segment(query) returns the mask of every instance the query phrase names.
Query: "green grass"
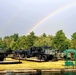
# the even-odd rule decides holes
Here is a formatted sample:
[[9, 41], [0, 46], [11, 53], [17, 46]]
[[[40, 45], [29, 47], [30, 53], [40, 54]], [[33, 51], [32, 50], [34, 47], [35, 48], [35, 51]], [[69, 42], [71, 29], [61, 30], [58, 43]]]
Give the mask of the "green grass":
[[[62, 65], [64, 65], [64, 61], [59, 61], [51, 62], [53, 61], [45, 62], [37, 62], [29, 61], [21, 60], [22, 64], [0, 64], [0, 70], [8, 70], [21, 69], [49, 69], [56, 68], [54, 69], [58, 68], [57, 69], [65, 68], [66, 67]], [[9, 61], [14, 60], [12, 61], [17, 61], [19, 60], [15, 60], [8, 58], [7, 57], [6, 61], [9, 60]]]

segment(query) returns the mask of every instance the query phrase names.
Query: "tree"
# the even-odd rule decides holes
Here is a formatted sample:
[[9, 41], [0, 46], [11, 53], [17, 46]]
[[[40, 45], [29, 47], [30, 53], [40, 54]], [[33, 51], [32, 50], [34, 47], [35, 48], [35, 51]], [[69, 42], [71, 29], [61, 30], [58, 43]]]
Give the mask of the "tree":
[[71, 40], [72, 42], [71, 47], [75, 49], [76, 49], [76, 32], [72, 34], [71, 37], [72, 37]]
[[18, 34], [13, 34], [15, 35], [11, 35], [10, 38], [16, 42], [18, 39], [19, 38]]
[[71, 37], [72, 40], [76, 39], [76, 32], [75, 32], [71, 35], [72, 39]]
[[2, 45], [3, 42], [1, 37], [0, 40], [0, 48], [4, 47]]
[[37, 39], [35, 41], [34, 46], [51, 46], [52, 40], [52, 36], [48, 35], [48, 37], [44, 32], [41, 36], [37, 37]]
[[34, 32], [31, 32], [29, 35], [25, 36], [19, 36], [18, 34], [14, 34], [9, 36], [5, 36], [2, 40], [2, 38], [0, 38], [0, 47], [2, 47], [6, 49], [9, 49], [10, 48], [14, 50], [19, 49], [23, 49], [28, 48], [32, 46], [52, 46], [52, 48], [62, 51], [66, 49], [67, 48], [72, 48], [76, 49], [76, 32], [72, 34], [71, 38], [72, 36], [71, 40], [69, 39], [67, 39], [67, 38], [62, 30], [58, 30], [60, 31], [57, 31], [55, 36], [49, 35], [48, 36], [44, 33], [40, 36], [36, 36]]
[[16, 50], [16, 42], [15, 42], [12, 40], [10, 44], [10, 47], [9, 48], [13, 49], [11, 50]]
[[62, 51], [66, 48], [67, 48], [66, 45], [66, 39], [67, 39], [65, 35], [62, 30], [58, 30], [60, 31], [57, 31], [56, 36], [55, 35], [53, 39], [52, 46], [56, 49]]
[[5, 48], [8, 49], [10, 48], [10, 45], [11, 41], [9, 36], [5, 36], [3, 40], [4, 44], [5, 44]]
[[23, 36], [19, 37], [19, 38], [16, 43], [16, 48], [19, 49], [26, 49], [27, 48], [26, 37], [27, 36]]
[[26, 38], [26, 41], [27, 45], [26, 43], [27, 47], [32, 47], [34, 44], [36, 37], [34, 32], [31, 32], [29, 36], [28, 34]]
[[46, 34], [44, 33], [41, 35], [44, 37], [46, 37]]

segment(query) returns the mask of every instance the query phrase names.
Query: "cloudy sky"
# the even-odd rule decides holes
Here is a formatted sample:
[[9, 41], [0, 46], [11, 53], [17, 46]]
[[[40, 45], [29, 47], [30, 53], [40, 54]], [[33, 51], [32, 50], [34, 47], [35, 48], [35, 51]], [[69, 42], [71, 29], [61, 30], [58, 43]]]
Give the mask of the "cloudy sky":
[[63, 30], [63, 31], [69, 39], [71, 35], [75, 32], [76, 32], [76, 0], [0, 0], [0, 37], [1, 37], [12, 35], [15, 33], [18, 33], [20, 36], [29, 34], [32, 31], [34, 31], [36, 35], [42, 35], [42, 33], [46, 33], [48, 36], [48, 34], [52, 35], [56, 35], [54, 34], [59, 30]]

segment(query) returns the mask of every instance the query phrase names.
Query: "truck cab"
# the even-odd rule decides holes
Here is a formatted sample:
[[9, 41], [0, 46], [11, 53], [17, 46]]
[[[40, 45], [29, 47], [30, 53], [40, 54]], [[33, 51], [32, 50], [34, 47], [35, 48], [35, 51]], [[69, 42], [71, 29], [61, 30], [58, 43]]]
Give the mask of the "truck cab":
[[6, 56], [6, 51], [2, 48], [0, 48], [0, 61], [3, 61]]

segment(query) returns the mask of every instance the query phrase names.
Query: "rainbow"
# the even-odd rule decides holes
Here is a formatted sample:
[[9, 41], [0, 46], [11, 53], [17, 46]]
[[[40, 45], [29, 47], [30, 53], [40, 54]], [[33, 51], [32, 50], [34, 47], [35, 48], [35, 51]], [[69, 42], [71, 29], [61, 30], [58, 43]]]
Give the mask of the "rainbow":
[[[57, 14], [58, 14], [63, 11], [67, 9], [76, 5], [76, 2], [73, 2], [73, 3], [63, 6], [60, 8], [56, 10], [49, 14], [41, 20], [30, 29], [26, 34], [27, 36], [30, 32], [34, 31], [34, 29], [38, 27], [40, 25], [45, 21], [51, 17]], [[18, 16], [18, 12], [21, 11], [20, 9], [17, 13], [16, 11], [16, 14], [12, 15], [12, 19], [11, 17], [5, 24], [5, 27], [1, 29], [3, 29], [3, 32], [1, 33], [5, 32], [6, 28], [7, 30], [8, 28], [11, 24], [12, 20], [16, 19], [14, 18]]]
[[28, 31], [26, 35], [27, 35], [40, 25], [49, 18], [57, 14], [58, 14], [63, 11], [71, 7], [76, 5], [76, 2], [69, 4], [62, 7], [54, 11], [45, 17], [36, 24]]

